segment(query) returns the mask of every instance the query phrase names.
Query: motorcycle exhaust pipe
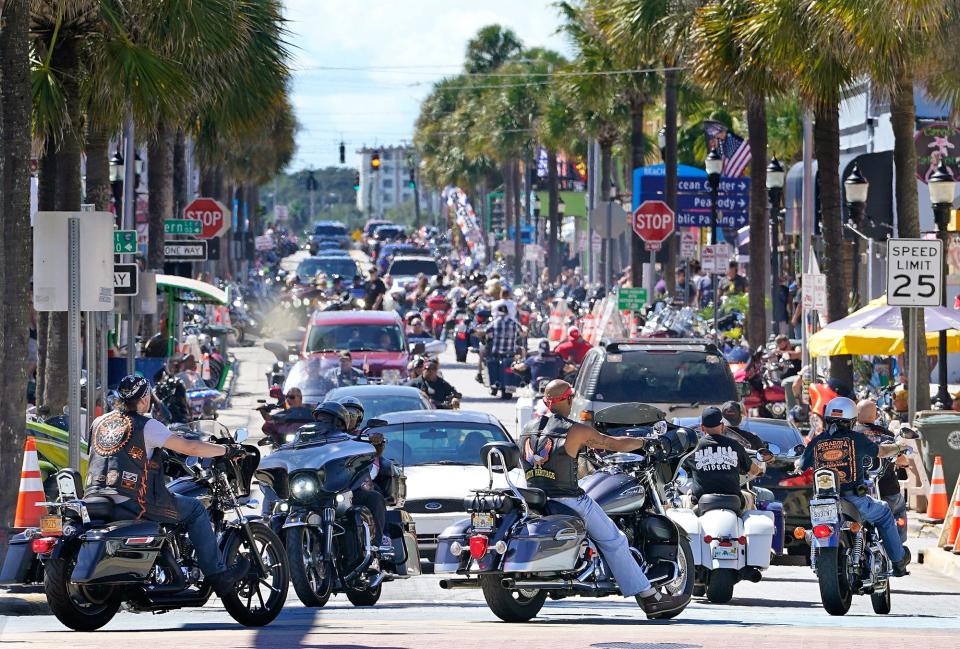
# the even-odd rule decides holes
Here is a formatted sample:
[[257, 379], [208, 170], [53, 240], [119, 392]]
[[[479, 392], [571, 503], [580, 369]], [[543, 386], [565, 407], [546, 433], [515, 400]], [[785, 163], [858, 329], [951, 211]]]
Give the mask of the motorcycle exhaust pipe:
[[762, 579], [762, 574], [759, 569], [749, 566], [741, 569], [741, 578], [749, 581], [755, 583], [759, 583]]
[[438, 582], [441, 589], [449, 590], [460, 589], [475, 589], [479, 588], [479, 580], [463, 579], [443, 579]]
[[588, 583], [583, 583], [572, 580], [548, 581], [518, 581], [512, 578], [506, 578], [501, 581], [501, 586], [506, 589], [513, 590], [571, 590], [583, 593], [612, 593], [619, 592], [612, 581], [605, 581], [594, 584]]

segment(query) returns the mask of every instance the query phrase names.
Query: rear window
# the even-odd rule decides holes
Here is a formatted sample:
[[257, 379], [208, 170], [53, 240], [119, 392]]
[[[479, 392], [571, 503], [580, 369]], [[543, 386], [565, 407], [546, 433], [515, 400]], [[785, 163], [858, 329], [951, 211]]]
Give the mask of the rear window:
[[374, 237], [381, 240], [391, 240], [403, 237], [405, 234], [404, 229], [393, 226], [382, 226], [377, 228], [374, 234]]
[[688, 403], [720, 403], [737, 398], [735, 384], [724, 360], [720, 355], [692, 351], [672, 352], [625, 351], [618, 353], [608, 353], [600, 368], [593, 393], [589, 398], [607, 402]]
[[492, 442], [505, 442], [510, 441], [501, 429], [493, 424], [462, 422], [433, 422], [398, 424], [369, 429], [368, 432], [383, 432], [387, 442], [384, 454], [388, 459], [394, 460], [405, 466], [442, 465], [481, 465], [480, 450], [485, 444]]
[[[376, 397], [365, 395], [361, 399], [364, 409], [364, 420], [368, 421], [389, 413], [427, 409], [422, 400], [415, 396], [386, 396]], [[338, 400], [349, 393], [348, 391], [342, 394], [338, 391], [332, 391], [327, 395], [329, 399]]]
[[394, 324], [386, 325], [358, 324], [342, 324], [338, 325], [315, 325], [310, 328], [306, 350], [308, 352], [337, 351], [347, 350], [352, 351], [373, 351], [400, 352], [404, 351], [403, 335], [399, 326]]
[[351, 278], [355, 275], [360, 274], [357, 266], [354, 260], [349, 258], [328, 257], [330, 258], [309, 258], [302, 261], [297, 268], [297, 276], [304, 280], [314, 278], [319, 272], [328, 275], [326, 276], [338, 275], [345, 278]]
[[316, 225], [314, 231], [314, 235], [321, 236], [343, 236], [348, 233], [344, 225]]
[[390, 266], [389, 273], [393, 276], [415, 276], [421, 273], [428, 277], [434, 277], [440, 273], [437, 263], [431, 259], [395, 259]]

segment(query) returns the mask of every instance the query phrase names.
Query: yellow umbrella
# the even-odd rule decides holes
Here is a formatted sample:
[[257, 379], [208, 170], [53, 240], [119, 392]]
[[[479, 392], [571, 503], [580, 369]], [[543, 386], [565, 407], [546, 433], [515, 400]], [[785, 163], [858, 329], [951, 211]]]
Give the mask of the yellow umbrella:
[[[855, 355], [896, 355], [904, 352], [904, 338], [899, 316], [899, 308], [889, 307], [886, 303], [886, 296], [881, 296], [847, 317], [830, 324], [809, 338], [808, 347], [812, 356]], [[960, 352], [960, 328], [949, 328], [957, 317], [955, 311], [937, 307], [930, 307], [924, 312], [939, 323], [938, 327], [947, 331], [948, 352]], [[933, 355], [938, 353], [938, 331], [927, 331], [928, 354]]]

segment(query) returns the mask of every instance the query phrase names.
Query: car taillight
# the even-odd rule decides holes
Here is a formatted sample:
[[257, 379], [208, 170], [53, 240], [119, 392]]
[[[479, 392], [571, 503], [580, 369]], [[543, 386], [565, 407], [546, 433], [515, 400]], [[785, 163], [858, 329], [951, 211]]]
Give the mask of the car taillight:
[[475, 535], [470, 538], [470, 553], [472, 558], [478, 560], [486, 554], [489, 543], [488, 537], [481, 535]]
[[801, 475], [784, 479], [779, 481], [777, 485], [784, 487], [808, 487], [813, 485], [813, 468], [805, 470]]
[[832, 528], [826, 525], [816, 525], [813, 529], [814, 536], [821, 539], [830, 537], [833, 533]]
[[32, 551], [36, 554], [49, 554], [53, 549], [57, 541], [56, 538], [45, 537], [32, 540]]

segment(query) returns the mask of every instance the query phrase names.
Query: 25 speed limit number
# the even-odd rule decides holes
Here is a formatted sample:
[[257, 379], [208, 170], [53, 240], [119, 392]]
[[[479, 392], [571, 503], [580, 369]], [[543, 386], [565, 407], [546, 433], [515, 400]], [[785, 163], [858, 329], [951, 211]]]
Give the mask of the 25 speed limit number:
[[888, 239], [887, 271], [887, 301], [889, 305], [911, 307], [938, 306], [942, 304], [942, 295], [941, 291], [943, 255], [942, 241], [934, 239]]

